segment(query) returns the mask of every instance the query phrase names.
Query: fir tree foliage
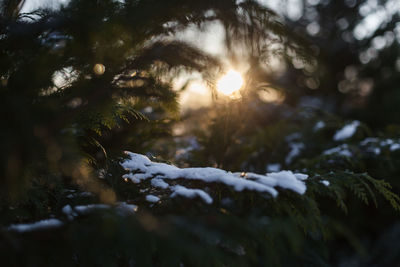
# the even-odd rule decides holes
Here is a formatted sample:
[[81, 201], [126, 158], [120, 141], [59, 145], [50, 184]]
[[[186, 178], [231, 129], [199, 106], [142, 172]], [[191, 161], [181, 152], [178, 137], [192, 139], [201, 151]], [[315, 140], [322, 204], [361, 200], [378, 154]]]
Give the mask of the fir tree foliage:
[[[383, 229], [397, 229], [395, 223], [398, 219], [399, 198], [395, 192], [399, 191], [398, 183], [399, 137], [398, 126], [392, 125], [381, 131], [373, 131], [364, 123], [357, 121], [346, 121], [322, 110], [302, 106], [292, 107], [270, 103], [253, 104], [261, 99], [244, 99], [233, 103], [222, 103], [217, 114], [212, 109], [206, 116], [204, 111], [198, 116], [211, 118], [211, 122], [202, 127], [202, 131], [194, 130], [195, 142], [179, 144], [180, 149], [184, 148], [185, 154], [178, 154], [176, 162], [190, 161], [190, 165], [212, 165], [235, 171], [246, 170], [259, 173], [278, 171], [282, 168], [308, 174], [306, 198], [313, 204], [305, 209], [313, 214], [314, 225], [323, 225], [320, 232], [324, 237], [331, 251], [329, 264], [338, 264], [351, 258], [360, 266], [375, 261], [374, 256], [369, 257], [367, 251], [378, 249], [372, 245], [379, 240], [381, 246], [385, 246], [385, 253], [390, 254], [397, 250], [396, 246], [392, 250], [388, 248], [389, 244], [383, 245]], [[289, 201], [295, 215], [303, 209]], [[280, 208], [285, 200], [280, 193], [276, 206]], [[298, 222], [304, 221], [298, 214]], [[385, 266], [396, 263], [393, 257], [391, 263]], [[340, 238], [344, 238], [348, 241], [343, 243]], [[306, 221], [306, 225], [311, 226], [310, 221]], [[394, 209], [386, 209], [389, 205]]]
[[[6, 266], [91, 266], [325, 266], [341, 264], [349, 257], [357, 257], [358, 262], [369, 264], [382, 258], [381, 247], [386, 248], [385, 236], [399, 228], [388, 228], [400, 207], [396, 177], [399, 172], [396, 128], [377, 134], [361, 123], [356, 123], [351, 134], [346, 131], [344, 139], [333, 137], [350, 123], [329, 114], [264, 103], [258, 97], [258, 91], [266, 89], [265, 61], [274, 54], [295, 57], [308, 64], [304, 42], [285, 28], [275, 13], [254, 1], [208, 0], [195, 2], [186, 0], [157, 1], [153, 0], [100, 1], [73, 0], [58, 10], [39, 10], [29, 14], [22, 14], [18, 11], [22, 1], [3, 1], [0, 23], [0, 114], [6, 127], [0, 133], [2, 148], [1, 160], [0, 260]], [[177, 139], [176, 149], [162, 160], [156, 157], [147, 160], [164, 167], [159, 172], [145, 173], [149, 163], [141, 169], [123, 170], [124, 163], [129, 159], [121, 154], [124, 149], [140, 153], [151, 151], [162, 155], [160, 138], [168, 135], [177, 116], [177, 92], [172, 89], [173, 78], [182, 71], [198, 71], [211, 84], [222, 67], [219, 60], [186, 43], [175, 39], [174, 34], [194, 24], [200, 28], [210, 21], [218, 21], [225, 27], [227, 48], [232, 61], [238, 61], [241, 50], [249, 64], [247, 91], [240, 100], [218, 105], [202, 115], [211, 114], [211, 124], [199, 125], [190, 138], [196, 146], [186, 147], [183, 154], [174, 154], [184, 141]], [[267, 172], [269, 163], [279, 164], [289, 171], [306, 190], [299, 192], [279, 184], [270, 188], [277, 191], [277, 196], [264, 191], [246, 189], [241, 191], [217, 177], [212, 181], [190, 177], [162, 177], [163, 171], [173, 168], [172, 163], [184, 167], [211, 166], [238, 173], [225, 172], [233, 182], [252, 184]], [[382, 235], [369, 221], [359, 228], [358, 220], [381, 214], [385, 214], [378, 223], [390, 230]], [[183, 187], [195, 194], [188, 198], [176, 191]], [[394, 256], [386, 261], [388, 265], [397, 262]], [[128, 179], [148, 175], [148, 179]], [[204, 201], [204, 195], [209, 196], [213, 201]], [[367, 249], [375, 250], [371, 256], [366, 253]], [[377, 240], [378, 244], [373, 249], [370, 244]]]
[[[166, 115], [177, 111], [176, 92], [171, 89], [171, 74], [183, 69], [202, 73], [204, 78], [211, 81], [219, 66], [218, 60], [207, 55], [189, 44], [174, 39], [172, 34], [190, 25], [199, 25], [211, 21], [220, 21], [225, 25], [229, 34], [252, 30], [260, 35], [273, 29], [279, 25], [274, 14], [252, 1], [203, 1], [196, 3], [188, 1], [81, 1], [75, 0], [57, 10], [38, 10], [29, 14], [18, 14], [19, 1], [4, 1], [2, 8], [4, 15], [1, 20], [1, 82], [2, 115], [8, 126], [2, 135], [4, 151], [2, 160], [2, 187], [7, 194], [17, 191], [23, 181], [40, 174], [38, 165], [51, 166], [51, 173], [58, 173], [66, 177], [81, 176], [83, 171], [74, 175], [77, 166], [104, 161], [112, 147], [103, 147], [105, 133], [113, 136], [112, 132], [124, 125], [125, 132], [147, 118], [142, 109], [150, 105], [160, 114], [154, 118], [162, 125]], [[252, 26], [255, 22], [246, 18], [253, 17], [252, 12], [265, 12], [263, 24], [257, 23], [257, 28]], [[164, 123], [167, 133], [169, 125]]]

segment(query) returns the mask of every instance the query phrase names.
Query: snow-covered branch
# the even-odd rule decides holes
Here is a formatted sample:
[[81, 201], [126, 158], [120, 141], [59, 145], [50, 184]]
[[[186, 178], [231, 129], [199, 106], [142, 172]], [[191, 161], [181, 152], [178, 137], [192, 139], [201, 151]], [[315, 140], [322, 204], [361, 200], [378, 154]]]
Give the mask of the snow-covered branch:
[[263, 175], [252, 173], [234, 173], [220, 169], [208, 167], [200, 168], [179, 168], [173, 165], [163, 163], [153, 162], [147, 157], [143, 155], [130, 152], [125, 153], [130, 157], [121, 163], [125, 170], [130, 171], [122, 177], [135, 183], [139, 183], [144, 180], [150, 179], [153, 187], [164, 189], [169, 189], [172, 191], [171, 198], [178, 195], [190, 198], [198, 196], [203, 199], [205, 203], [212, 204], [212, 198], [207, 193], [201, 189], [190, 189], [186, 188], [181, 185], [170, 185], [168, 181], [180, 179], [201, 181], [207, 183], [216, 183], [223, 184], [237, 191], [249, 190], [268, 194], [274, 197], [279, 196], [276, 187], [293, 191], [299, 194], [304, 194], [306, 191], [306, 185], [304, 181], [308, 178], [308, 174], [296, 173], [289, 171], [284, 171], [269, 173]]

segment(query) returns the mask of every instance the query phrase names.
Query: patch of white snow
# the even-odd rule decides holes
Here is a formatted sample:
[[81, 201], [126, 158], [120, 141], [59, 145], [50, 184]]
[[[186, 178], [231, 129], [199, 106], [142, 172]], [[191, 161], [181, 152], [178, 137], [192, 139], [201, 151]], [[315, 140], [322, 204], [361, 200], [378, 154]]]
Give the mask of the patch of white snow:
[[158, 202], [160, 199], [159, 197], [152, 195], [147, 195], [146, 197], [146, 201], [154, 203]]
[[73, 199], [71, 198], [82, 197], [89, 197], [93, 196], [93, 194], [89, 192], [76, 192], [78, 193], [73, 193], [66, 196], [66, 198]]
[[289, 145], [291, 150], [290, 151], [287, 155], [285, 159], [285, 163], [288, 165], [293, 161], [293, 159], [299, 155], [300, 155], [301, 150], [304, 148], [304, 144], [303, 143], [299, 143], [295, 142], [297, 143], [290, 143]]
[[70, 205], [67, 205], [62, 208], [62, 212], [66, 215], [69, 220], [72, 220], [76, 215], [77, 217], [77, 213], [74, 211]]
[[48, 228], [55, 228], [59, 227], [63, 225], [63, 222], [57, 219], [45, 219], [47, 220], [43, 220], [36, 222], [32, 223], [18, 224], [13, 224], [8, 227], [8, 230], [20, 232], [27, 232], [31, 231], [40, 230]]
[[390, 147], [390, 151], [392, 151], [399, 150], [400, 148], [400, 144], [398, 143], [393, 143]]
[[110, 206], [105, 204], [90, 204], [88, 205], [80, 205], [76, 206], [72, 209], [75, 209], [73, 210], [81, 214], [85, 214], [94, 211], [92, 210], [97, 210], [106, 209], [110, 208]]
[[313, 129], [314, 132], [316, 132], [321, 129], [325, 127], [325, 122], [323, 121], [318, 121], [315, 125]]
[[329, 186], [330, 184], [330, 182], [326, 180], [321, 180], [320, 182], [326, 186]]
[[299, 180], [303, 181], [307, 179], [308, 179], [308, 175], [306, 174], [298, 173], [294, 173], [294, 176]]
[[376, 143], [380, 140], [377, 138], [369, 137], [360, 142], [360, 145], [366, 145], [370, 143]]
[[352, 156], [352, 154], [349, 149], [347, 144], [342, 144], [342, 145], [326, 150], [322, 153], [325, 155], [329, 155], [336, 154], [343, 156], [350, 157]]
[[116, 206], [116, 210], [121, 214], [125, 215], [126, 214], [131, 214], [135, 213], [138, 209], [138, 206], [133, 204], [129, 204], [125, 202], [118, 202]]
[[290, 171], [279, 171], [281, 172], [268, 173], [266, 177], [271, 178], [276, 181], [276, 186], [278, 186], [285, 189], [289, 189], [296, 192], [300, 194], [304, 194], [306, 190], [306, 186], [304, 182], [300, 179], [297, 177], [305, 178], [305, 176], [297, 174], [297, 176]]
[[356, 120], [346, 125], [341, 129], [336, 132], [333, 138], [335, 141], [339, 141], [347, 139], [353, 136], [355, 133], [357, 129], [357, 128], [360, 124], [360, 122]]
[[272, 164], [268, 164], [266, 170], [267, 168], [267, 172], [277, 172], [281, 170], [281, 164], [277, 163], [270, 163]]
[[169, 187], [169, 184], [164, 181], [165, 180], [155, 178], [151, 180], [151, 184], [152, 186], [160, 188], [165, 189]]
[[190, 198], [200, 197], [205, 203], [210, 204], [213, 202], [213, 199], [210, 197], [211, 196], [202, 190], [198, 189], [191, 189], [178, 185], [175, 186], [170, 188], [174, 191], [173, 192], [171, 195], [172, 199], [173, 198], [177, 196], [181, 196], [185, 197]]
[[275, 198], [279, 193], [272, 187], [277, 186], [303, 194], [307, 188], [302, 180], [306, 178], [306, 174], [294, 174], [290, 171], [283, 171], [275, 173], [269, 173], [266, 175], [262, 175], [251, 173], [244, 173], [246, 174], [228, 172], [220, 169], [208, 167], [202, 168], [181, 168], [163, 163], [151, 162], [146, 156], [129, 152], [126, 153], [131, 157], [120, 164], [130, 172], [122, 177], [125, 178], [134, 179], [139, 181], [149, 179], [155, 180], [152, 184], [160, 184], [160, 180], [175, 179], [198, 180], [208, 183], [221, 183], [231, 187], [237, 191], [249, 190], [253, 191], [270, 193]]

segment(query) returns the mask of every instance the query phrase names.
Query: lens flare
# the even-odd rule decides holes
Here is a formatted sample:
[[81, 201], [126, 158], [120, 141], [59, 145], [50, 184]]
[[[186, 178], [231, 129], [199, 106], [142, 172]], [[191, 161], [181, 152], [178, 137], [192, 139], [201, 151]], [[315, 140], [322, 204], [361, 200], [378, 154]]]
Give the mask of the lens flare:
[[103, 64], [97, 63], [99, 64], [95, 64], [93, 68], [93, 72], [97, 75], [101, 75], [104, 74], [105, 70], [105, 66]]
[[242, 86], [244, 81], [240, 73], [234, 70], [230, 70], [218, 81], [217, 86], [218, 91], [228, 96], [241, 89]]

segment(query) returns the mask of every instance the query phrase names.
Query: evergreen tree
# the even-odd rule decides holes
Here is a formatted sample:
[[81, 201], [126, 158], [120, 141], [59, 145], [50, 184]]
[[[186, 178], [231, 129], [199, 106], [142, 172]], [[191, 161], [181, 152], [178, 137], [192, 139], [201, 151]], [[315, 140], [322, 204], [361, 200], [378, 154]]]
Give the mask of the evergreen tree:
[[[370, 127], [383, 129], [389, 123], [399, 123], [399, 111], [394, 103], [399, 101], [398, 90], [398, 84], [400, 73], [397, 66], [400, 50], [398, 39], [399, 19], [398, 6], [392, 1], [373, 1], [355, 0], [353, 1], [302, 1], [300, 15], [295, 18], [285, 17], [285, 24], [301, 35], [312, 43], [314, 52], [318, 59], [318, 64], [311, 67], [298, 62], [287, 61], [287, 70], [281, 78], [270, 77], [278, 84], [283, 87], [290, 87], [293, 92], [287, 99], [287, 103], [295, 103], [305, 95], [320, 98], [323, 102], [322, 107], [342, 116], [355, 117], [368, 123]], [[374, 21], [373, 25], [368, 23]]]
[[[369, 150], [380, 147], [392, 167], [396, 161], [399, 140], [360, 140], [373, 134], [365, 125], [353, 124], [354, 133], [343, 139], [333, 137], [346, 126], [340, 119], [309, 112], [296, 112], [285, 106], [264, 105], [256, 93], [265, 89], [265, 61], [273, 54], [289, 55], [310, 64], [304, 41], [285, 28], [275, 13], [254, 1], [208, 0], [197, 2], [186, 0], [159, 1], [155, 0], [98, 1], [73, 0], [58, 10], [38, 10], [29, 14], [21, 14], [19, 10], [24, 1], [2, 1], [0, 27], [0, 113], [5, 126], [0, 135], [1, 153], [1, 198], [0, 261], [7, 266], [92, 266], [209, 266], [299, 266], [339, 264], [354, 256], [361, 263], [380, 259], [379, 248], [376, 257], [366, 257], [364, 238], [369, 236], [370, 223], [362, 229], [356, 229], [354, 220], [367, 217], [370, 203], [389, 213], [400, 209], [400, 199], [385, 181], [372, 178], [365, 170], [377, 175], [379, 167], [365, 168], [371, 161]], [[174, 33], [193, 25], [200, 27], [211, 21], [219, 21], [224, 27], [229, 55], [233, 61], [239, 60], [239, 51], [249, 63], [247, 91], [241, 100], [213, 109], [217, 114], [206, 132], [196, 132], [199, 145], [188, 149], [190, 156], [186, 163], [192, 166], [215, 166], [229, 170], [210, 168], [192, 168], [180, 169], [170, 164], [181, 159], [171, 157], [163, 160], [133, 153], [122, 154], [123, 149], [145, 154], [161, 136], [168, 135], [177, 115], [177, 92], [172, 89], [172, 79], [182, 71], [197, 71], [212, 85], [221, 65], [217, 59], [188, 44], [174, 39]], [[289, 170], [265, 175], [267, 163], [279, 163]], [[319, 119], [328, 125], [311, 132], [314, 127], [302, 128], [301, 124], [313, 125]], [[346, 213], [357, 213], [348, 224]], [[349, 154], [359, 151], [361, 158], [350, 158]], [[388, 265], [398, 262], [397, 256], [387, 261]], [[276, 116], [266, 117], [265, 112], [273, 111]], [[320, 138], [320, 145], [313, 143], [313, 138]], [[334, 144], [341, 146], [327, 152]]]

